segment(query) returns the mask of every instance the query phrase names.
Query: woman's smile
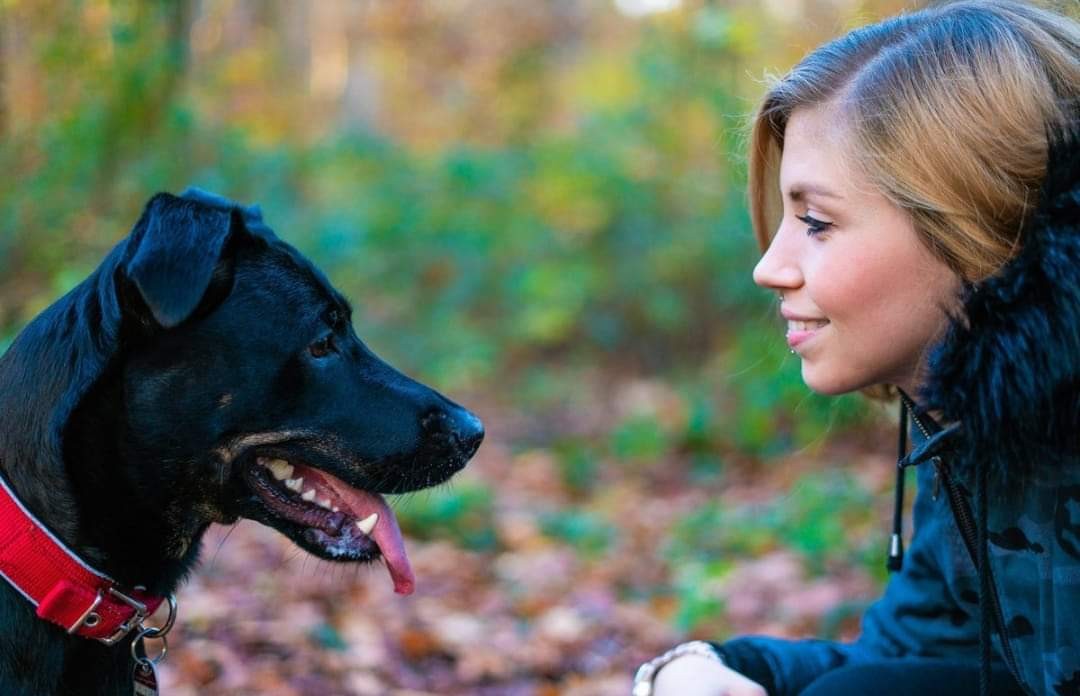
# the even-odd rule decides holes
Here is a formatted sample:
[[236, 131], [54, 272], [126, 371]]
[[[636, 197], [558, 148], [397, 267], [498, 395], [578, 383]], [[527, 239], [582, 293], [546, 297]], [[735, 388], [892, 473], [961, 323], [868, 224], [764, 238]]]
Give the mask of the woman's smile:
[[787, 328], [786, 337], [789, 346], [793, 349], [815, 336], [819, 331], [830, 323], [828, 319], [816, 319], [790, 313], [782, 310], [781, 314], [787, 321]]

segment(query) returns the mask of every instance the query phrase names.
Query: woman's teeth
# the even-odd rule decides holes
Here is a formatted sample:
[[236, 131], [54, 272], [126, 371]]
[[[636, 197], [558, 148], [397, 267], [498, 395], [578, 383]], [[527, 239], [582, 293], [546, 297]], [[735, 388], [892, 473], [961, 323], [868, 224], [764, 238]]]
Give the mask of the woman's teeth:
[[829, 320], [801, 321], [789, 320], [787, 324], [788, 332], [801, 332], [817, 330], [823, 327], [829, 323]]

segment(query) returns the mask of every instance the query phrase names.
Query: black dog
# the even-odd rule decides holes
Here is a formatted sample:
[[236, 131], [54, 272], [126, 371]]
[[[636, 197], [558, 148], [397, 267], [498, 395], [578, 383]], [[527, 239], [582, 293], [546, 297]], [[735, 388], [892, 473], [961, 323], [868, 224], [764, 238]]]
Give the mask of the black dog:
[[[90, 277], [27, 325], [0, 362], [0, 468], [16, 499], [85, 562], [125, 588], [145, 588], [145, 594], [161, 597], [172, 593], [197, 560], [201, 536], [211, 522], [231, 523], [244, 516], [274, 527], [314, 555], [331, 560], [368, 561], [384, 557], [398, 593], [411, 593], [413, 581], [395, 519], [379, 493], [401, 493], [441, 483], [465, 465], [483, 440], [482, 423], [471, 413], [380, 361], [352, 332], [350, 306], [311, 263], [269, 231], [256, 207], [246, 208], [195, 189], [179, 197], [160, 193], [149, 202], [140, 220]], [[131, 632], [111, 646], [38, 618], [33, 603], [0, 578], [0, 691], [4, 696], [56, 694], [132, 694]]]

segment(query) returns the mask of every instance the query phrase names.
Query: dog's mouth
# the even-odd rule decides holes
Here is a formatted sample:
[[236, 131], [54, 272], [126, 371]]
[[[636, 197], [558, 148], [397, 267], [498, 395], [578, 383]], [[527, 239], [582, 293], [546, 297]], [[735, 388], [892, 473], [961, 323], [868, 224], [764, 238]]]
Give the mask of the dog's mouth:
[[329, 560], [354, 561], [373, 561], [381, 556], [385, 560], [396, 593], [405, 595], [413, 593], [415, 582], [396, 518], [382, 495], [355, 488], [323, 470], [292, 460], [257, 455], [244, 469], [244, 479], [269, 516], [265, 521], [284, 533], [311, 553]]

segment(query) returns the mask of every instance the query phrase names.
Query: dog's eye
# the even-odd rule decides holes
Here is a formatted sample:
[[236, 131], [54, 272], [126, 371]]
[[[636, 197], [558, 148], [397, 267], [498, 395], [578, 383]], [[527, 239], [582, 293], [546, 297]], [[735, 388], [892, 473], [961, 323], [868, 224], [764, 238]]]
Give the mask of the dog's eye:
[[313, 343], [309, 347], [309, 351], [312, 356], [316, 358], [323, 358], [335, 350], [333, 335], [328, 335], [323, 338]]

